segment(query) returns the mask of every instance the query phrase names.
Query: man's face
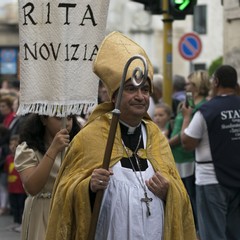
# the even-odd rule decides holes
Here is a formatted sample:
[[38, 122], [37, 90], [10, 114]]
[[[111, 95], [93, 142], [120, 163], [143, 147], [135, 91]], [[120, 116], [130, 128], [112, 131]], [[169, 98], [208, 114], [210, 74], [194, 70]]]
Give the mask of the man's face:
[[128, 80], [125, 84], [121, 101], [120, 108], [121, 113], [120, 115], [120, 119], [130, 125], [133, 126], [137, 125], [141, 120], [147, 111], [149, 106], [150, 86], [148, 81], [147, 80], [144, 84], [137, 87], [130, 81], [132, 80]]

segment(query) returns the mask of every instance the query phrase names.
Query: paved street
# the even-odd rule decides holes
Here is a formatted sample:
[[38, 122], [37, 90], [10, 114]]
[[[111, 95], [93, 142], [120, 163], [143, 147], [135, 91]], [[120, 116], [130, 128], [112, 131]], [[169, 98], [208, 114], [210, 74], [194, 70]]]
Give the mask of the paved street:
[[13, 224], [13, 217], [10, 215], [3, 215], [5, 216], [0, 216], [0, 240], [20, 240], [20, 233], [15, 232], [11, 230], [7, 230], [9, 229], [7, 228]]

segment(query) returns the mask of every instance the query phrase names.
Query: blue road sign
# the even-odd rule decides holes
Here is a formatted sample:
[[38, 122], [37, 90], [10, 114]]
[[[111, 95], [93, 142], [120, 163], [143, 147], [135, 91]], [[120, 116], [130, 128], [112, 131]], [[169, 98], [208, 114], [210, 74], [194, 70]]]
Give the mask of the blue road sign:
[[194, 33], [188, 33], [184, 35], [183, 35], [180, 40], [178, 46], [180, 54], [184, 59], [188, 60], [192, 60], [198, 57], [202, 49], [202, 46], [201, 41], [198, 35]]

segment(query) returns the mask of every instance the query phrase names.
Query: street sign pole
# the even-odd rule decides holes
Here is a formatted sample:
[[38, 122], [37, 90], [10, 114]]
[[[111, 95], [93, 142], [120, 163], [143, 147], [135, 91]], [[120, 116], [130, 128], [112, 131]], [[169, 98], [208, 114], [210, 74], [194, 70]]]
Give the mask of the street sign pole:
[[164, 42], [163, 47], [163, 101], [171, 106], [172, 106], [172, 26], [173, 18], [169, 15], [168, 6], [168, 0], [163, 0], [162, 4], [163, 14], [163, 38]]

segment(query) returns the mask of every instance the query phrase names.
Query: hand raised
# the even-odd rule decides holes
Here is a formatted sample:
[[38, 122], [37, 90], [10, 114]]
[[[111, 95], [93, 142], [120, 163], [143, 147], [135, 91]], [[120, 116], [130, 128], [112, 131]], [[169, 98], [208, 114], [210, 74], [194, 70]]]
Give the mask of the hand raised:
[[51, 147], [53, 147], [57, 152], [57, 153], [62, 151], [67, 147], [68, 147], [70, 141], [70, 137], [69, 133], [67, 129], [62, 129], [58, 132], [57, 132], [52, 142]]

